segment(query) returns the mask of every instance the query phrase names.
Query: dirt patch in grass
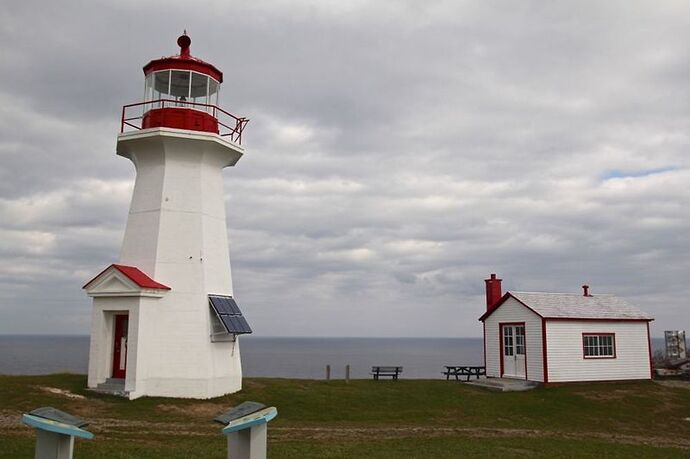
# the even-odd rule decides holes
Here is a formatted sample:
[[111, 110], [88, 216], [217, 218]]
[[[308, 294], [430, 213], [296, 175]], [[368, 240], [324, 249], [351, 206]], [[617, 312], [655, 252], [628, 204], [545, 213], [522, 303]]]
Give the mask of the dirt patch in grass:
[[[661, 387], [654, 387], [654, 402], [653, 406], [646, 408], [657, 414], [662, 414], [671, 417], [678, 417], [678, 411], [686, 409], [687, 405], [674, 389], [681, 388], [690, 389], [690, 382], [680, 381], [664, 381], [659, 383]], [[624, 402], [629, 399], [641, 396], [639, 391], [623, 389], [605, 392], [585, 391], [576, 393], [585, 399], [600, 402]]]
[[244, 391], [245, 390], [252, 389], [262, 389], [266, 388], [266, 384], [257, 380], [258, 379], [244, 379], [242, 382]]
[[85, 399], [83, 400], [77, 400], [69, 406], [68, 412], [75, 415], [83, 418], [90, 422], [94, 419], [108, 414], [110, 407], [108, 403], [104, 401], [96, 399]]
[[677, 388], [690, 390], [690, 381], [678, 380], [654, 380], [655, 383], [665, 387]]
[[611, 401], [622, 400], [630, 396], [635, 395], [635, 392], [630, 390], [613, 390], [615, 391], [601, 392], [577, 392], [577, 394], [588, 400], [603, 401]]
[[687, 413], [687, 409], [683, 402], [673, 393], [669, 391], [661, 396], [655, 401], [656, 405], [653, 411], [657, 413], [665, 414], [670, 417], [674, 417], [678, 415], [679, 411]]
[[530, 454], [532, 454], [532, 451], [527, 449], [523, 449], [511, 447], [506, 447], [498, 446], [496, 448], [497, 452], [509, 454], [509, 457], [529, 457]]
[[189, 415], [196, 417], [203, 418], [207, 420], [215, 417], [221, 414], [228, 409], [228, 405], [209, 403], [204, 403], [202, 404], [192, 404], [183, 406], [168, 404], [158, 404], [155, 408], [163, 413], [169, 413]]
[[37, 386], [31, 386], [37, 388], [43, 392], [58, 395], [67, 398], [72, 399], [85, 400], [86, 398], [84, 395], [76, 394], [68, 390], [53, 387]]
[[8, 410], [0, 410], [0, 432], [7, 431], [13, 431], [21, 429], [21, 413], [16, 411]]
[[[555, 438], [584, 441], [589, 440], [597, 440], [618, 444], [641, 445], [656, 447], [668, 447], [690, 450], [690, 438], [661, 436], [620, 434], [613, 434], [598, 432], [561, 432], [531, 429], [449, 427], [407, 426], [385, 427], [348, 427], [344, 426], [300, 427], [270, 426], [269, 435], [273, 441], [283, 442], [311, 440], [316, 441], [364, 441], [374, 438], [380, 440], [411, 437], [424, 438], [437, 438], [447, 436], [462, 436], [472, 438]], [[156, 422], [107, 418], [101, 418], [91, 422], [88, 429], [102, 439], [112, 439], [127, 438], [131, 440], [154, 436], [214, 437], [220, 435], [220, 427], [216, 428], [212, 423], [193, 424], [185, 423]], [[29, 436], [34, 434], [33, 429], [23, 426], [20, 421], [21, 413], [3, 409], [0, 413], [0, 434], [7, 434]], [[203, 412], [215, 409], [216, 405], [209, 404], [196, 406]]]
[[407, 437], [437, 438], [442, 436], [457, 435], [475, 438], [556, 438], [578, 440], [590, 440], [595, 439], [613, 443], [637, 445], [645, 445], [657, 447], [670, 447], [690, 450], [690, 439], [675, 437], [643, 436], [631, 435], [609, 434], [598, 432], [589, 432], [567, 433], [528, 429], [469, 428], [455, 428], [423, 427], [410, 426], [406, 427], [356, 428], [310, 427], [306, 428], [276, 427], [269, 429], [271, 438], [279, 441], [300, 440], [351, 440], [355, 441], [375, 438], [380, 440]]

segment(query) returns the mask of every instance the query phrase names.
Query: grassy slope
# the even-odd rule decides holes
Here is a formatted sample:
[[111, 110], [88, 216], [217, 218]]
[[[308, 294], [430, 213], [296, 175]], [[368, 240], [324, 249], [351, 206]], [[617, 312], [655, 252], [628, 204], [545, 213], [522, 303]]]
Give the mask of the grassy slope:
[[[448, 381], [401, 380], [396, 382], [357, 380], [352, 383], [258, 378], [245, 380], [245, 388], [241, 393], [206, 401], [147, 398], [132, 401], [85, 392], [85, 377], [80, 375], [51, 375], [47, 376], [0, 376], [0, 457], [31, 457], [34, 439], [32, 430], [19, 424], [19, 415], [39, 406], [53, 406], [89, 419], [96, 438], [91, 441], [78, 441], [75, 457], [225, 457], [226, 445], [218, 424], [211, 421], [214, 416], [244, 400], [254, 400], [278, 407], [279, 415], [269, 426], [269, 456], [274, 457], [443, 457], [500, 455], [504, 457], [578, 457], [587, 456], [624, 457], [690, 457], [690, 421], [690, 389], [664, 387], [650, 382], [605, 384], [569, 385], [519, 393], [494, 393]], [[63, 389], [87, 397], [79, 400], [47, 392], [46, 387]]]

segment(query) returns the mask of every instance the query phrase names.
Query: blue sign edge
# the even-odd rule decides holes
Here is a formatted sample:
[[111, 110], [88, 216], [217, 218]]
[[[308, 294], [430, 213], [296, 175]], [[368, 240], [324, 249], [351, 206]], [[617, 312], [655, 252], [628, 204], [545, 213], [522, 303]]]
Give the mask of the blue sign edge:
[[[268, 408], [273, 408], [272, 410], [259, 418], [250, 421], [242, 424], [231, 426], [225, 427], [222, 431], [223, 434], [227, 434], [242, 430], [261, 424], [267, 423], [273, 419], [277, 416], [277, 410], [273, 406]], [[250, 414], [246, 416], [252, 416]]]
[[94, 434], [78, 427], [50, 420], [27, 414], [22, 414], [22, 422], [32, 427], [51, 432], [88, 439], [94, 438]]

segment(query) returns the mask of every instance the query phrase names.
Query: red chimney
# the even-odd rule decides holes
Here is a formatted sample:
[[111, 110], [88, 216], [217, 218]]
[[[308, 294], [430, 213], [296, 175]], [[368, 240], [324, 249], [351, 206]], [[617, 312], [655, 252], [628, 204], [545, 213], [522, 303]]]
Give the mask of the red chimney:
[[582, 285], [583, 291], [583, 296], [588, 297], [592, 295], [589, 295], [589, 286], [585, 284], [586, 285]]
[[502, 296], [502, 290], [501, 285], [502, 279], [497, 279], [496, 274], [492, 273], [489, 279], [485, 279], [486, 287], [486, 292], [487, 312], [499, 301]]

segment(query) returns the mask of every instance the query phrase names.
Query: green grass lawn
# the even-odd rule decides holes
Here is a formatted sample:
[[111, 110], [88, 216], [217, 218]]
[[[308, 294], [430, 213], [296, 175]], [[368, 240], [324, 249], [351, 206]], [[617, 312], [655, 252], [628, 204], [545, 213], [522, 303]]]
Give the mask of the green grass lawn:
[[144, 398], [132, 401], [85, 391], [86, 376], [61, 374], [44, 376], [0, 376], [0, 457], [33, 457], [34, 431], [20, 423], [21, 414], [40, 406], [52, 406], [88, 419], [96, 439], [89, 441], [77, 440], [75, 457], [124, 458], [223, 458], [227, 456], [225, 438], [220, 433], [221, 425], [212, 422], [213, 417], [244, 400], [255, 400], [278, 408], [278, 417], [269, 424], [269, 456], [276, 458], [326, 457], [333, 458], [364, 457], [368, 458], [485, 457], [498, 454], [502, 457], [690, 457], [690, 412], [690, 388], [662, 386], [653, 382], [581, 384], [542, 388], [527, 392], [495, 393], [445, 380], [355, 381], [323, 381], [258, 378], [245, 379], [241, 393], [205, 401], [158, 398]]

